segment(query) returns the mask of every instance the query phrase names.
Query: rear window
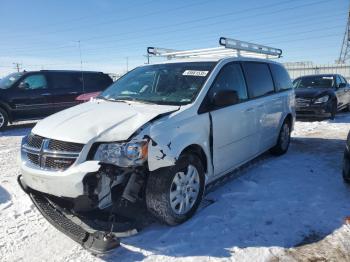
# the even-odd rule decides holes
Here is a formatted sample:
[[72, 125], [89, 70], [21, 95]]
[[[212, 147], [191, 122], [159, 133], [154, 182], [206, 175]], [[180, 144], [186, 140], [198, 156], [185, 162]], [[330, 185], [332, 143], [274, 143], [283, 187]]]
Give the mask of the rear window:
[[273, 76], [273, 78], [275, 85], [277, 91], [282, 91], [291, 89], [293, 86], [291, 80], [287, 71], [281, 65], [275, 64], [270, 64], [270, 68]]
[[248, 91], [250, 99], [251, 98], [255, 98], [263, 96], [272, 93], [274, 93], [274, 86], [271, 74], [268, 65], [264, 63], [254, 62], [244, 62], [243, 65], [244, 70], [248, 87]]
[[53, 88], [58, 89], [69, 89], [73, 90], [82, 91], [82, 79], [81, 74], [77, 73], [53, 73], [49, 75], [52, 83]]
[[83, 74], [84, 78], [84, 85], [85, 91], [92, 91], [90, 92], [97, 91], [102, 91], [106, 89], [107, 87], [113, 83], [112, 79], [107, 75], [98, 73], [85, 73]]

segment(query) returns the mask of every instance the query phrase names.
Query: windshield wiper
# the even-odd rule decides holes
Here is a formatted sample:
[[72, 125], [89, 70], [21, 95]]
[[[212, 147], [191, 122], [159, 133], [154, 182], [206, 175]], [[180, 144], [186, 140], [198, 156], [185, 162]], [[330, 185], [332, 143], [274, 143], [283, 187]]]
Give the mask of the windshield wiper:
[[97, 99], [101, 99], [106, 101], [115, 102], [122, 102], [126, 103], [126, 101], [124, 100], [109, 98], [107, 98], [102, 96], [98, 96], [98, 97], [95, 98]]
[[112, 101], [119, 101], [128, 102], [126, 101], [138, 102], [146, 104], [157, 104], [155, 103], [150, 101], [139, 99], [132, 97], [119, 97], [121, 98], [117, 98]]

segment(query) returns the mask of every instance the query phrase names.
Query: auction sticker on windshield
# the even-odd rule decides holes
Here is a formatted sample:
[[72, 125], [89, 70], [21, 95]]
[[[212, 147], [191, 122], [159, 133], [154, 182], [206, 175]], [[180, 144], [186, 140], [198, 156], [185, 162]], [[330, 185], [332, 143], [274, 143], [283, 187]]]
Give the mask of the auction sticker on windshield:
[[205, 77], [208, 73], [208, 71], [204, 71], [192, 70], [188, 70], [184, 71], [183, 75], [186, 76], [198, 76]]

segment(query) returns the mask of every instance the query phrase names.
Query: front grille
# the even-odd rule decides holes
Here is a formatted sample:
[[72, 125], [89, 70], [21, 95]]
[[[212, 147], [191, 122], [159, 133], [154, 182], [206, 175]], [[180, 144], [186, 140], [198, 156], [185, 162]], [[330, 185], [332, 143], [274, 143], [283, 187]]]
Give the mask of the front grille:
[[56, 140], [49, 139], [35, 135], [31, 134], [23, 141], [25, 141], [22, 147], [22, 154], [30, 164], [38, 167], [42, 169], [52, 170], [57, 171], [61, 171], [65, 170], [74, 164], [80, 153], [84, 145], [82, 144], [67, 142]]
[[55, 140], [50, 140], [48, 145], [48, 149], [50, 150], [57, 151], [61, 151], [76, 152], [80, 152], [82, 149], [84, 145], [82, 144], [66, 142]]
[[42, 145], [43, 139], [45, 138], [35, 135], [29, 135], [27, 138], [27, 142], [28, 146], [33, 147], [31, 148], [36, 148], [40, 149]]
[[56, 158], [54, 157], [46, 157], [44, 165], [49, 168], [55, 170], [64, 170], [70, 167], [75, 161], [75, 159]]
[[306, 107], [310, 105], [311, 101], [311, 99], [301, 98], [296, 98], [296, 105], [300, 107]]
[[30, 162], [35, 165], [40, 165], [39, 159], [39, 155], [30, 153], [27, 153], [27, 157]]

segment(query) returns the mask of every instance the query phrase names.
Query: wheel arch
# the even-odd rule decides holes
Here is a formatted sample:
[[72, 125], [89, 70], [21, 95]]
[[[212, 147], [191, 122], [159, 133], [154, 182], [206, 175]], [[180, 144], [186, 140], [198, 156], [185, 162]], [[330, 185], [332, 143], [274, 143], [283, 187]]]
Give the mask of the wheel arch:
[[8, 120], [11, 124], [13, 120], [11, 112], [8, 106], [5, 104], [1, 102], [0, 103], [0, 109], [4, 110], [7, 115], [8, 119]]
[[204, 150], [200, 145], [196, 144], [192, 144], [188, 146], [181, 151], [180, 156], [186, 153], [196, 154], [199, 158], [204, 168], [205, 173], [207, 173], [208, 169], [208, 161], [207, 156]]

